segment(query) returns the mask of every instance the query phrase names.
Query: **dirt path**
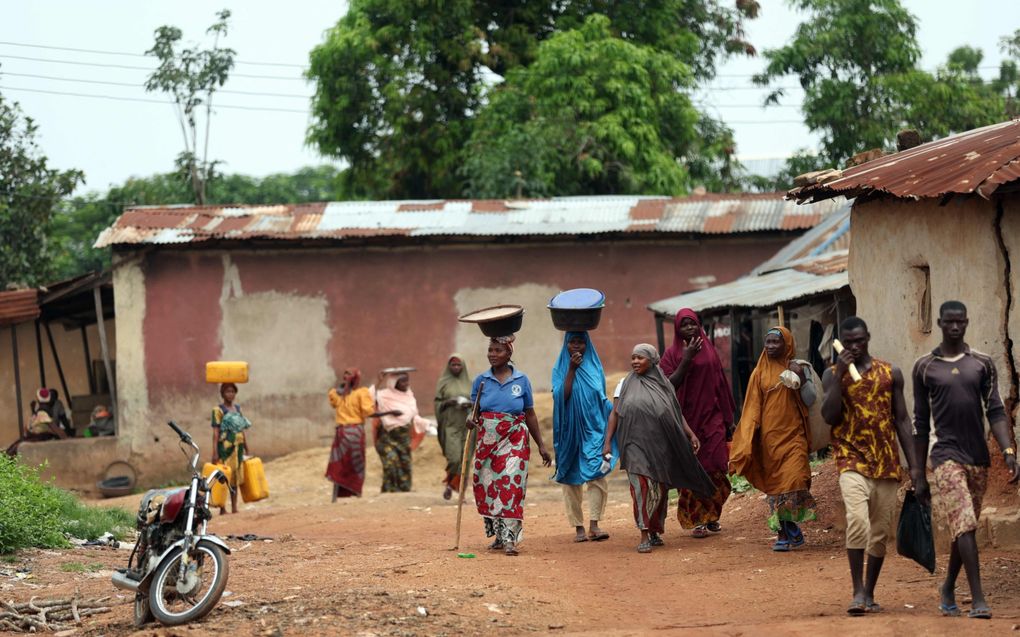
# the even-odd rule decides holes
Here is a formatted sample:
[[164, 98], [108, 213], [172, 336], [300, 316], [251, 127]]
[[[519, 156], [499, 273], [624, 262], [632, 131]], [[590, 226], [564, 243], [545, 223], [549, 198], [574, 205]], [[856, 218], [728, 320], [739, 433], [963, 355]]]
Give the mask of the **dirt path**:
[[[525, 538], [518, 558], [489, 553], [478, 516], [466, 505], [462, 551], [476, 553], [475, 559], [458, 558], [451, 548], [456, 506], [440, 498], [438, 455], [427, 448], [416, 460], [416, 492], [379, 496], [377, 466], [370, 466], [365, 498], [328, 504], [328, 486], [320, 479], [325, 450], [305, 452], [267, 464], [273, 498], [212, 521], [212, 530], [224, 536], [251, 533], [274, 538], [272, 542], [232, 541], [230, 593], [204, 622], [180, 629], [147, 628], [146, 635], [224, 634], [241, 635], [464, 635], [536, 633], [618, 635], [666, 634], [753, 635], [780, 632], [792, 635], [875, 635], [983, 633], [1009, 634], [1020, 621], [1020, 583], [1015, 579], [1020, 560], [1013, 552], [986, 551], [981, 555], [985, 584], [996, 618], [989, 622], [938, 617], [936, 591], [942, 568], [933, 576], [898, 556], [890, 556], [876, 597], [887, 610], [877, 615], [849, 619], [844, 612], [849, 596], [843, 538], [832, 518], [832, 468], [821, 467], [814, 483], [826, 518], [806, 526], [808, 546], [788, 554], [771, 553], [759, 494], [735, 496], [728, 502], [722, 534], [697, 541], [681, 531], [673, 518], [667, 525], [666, 546], [648, 555], [638, 555], [626, 482], [618, 472], [611, 481], [609, 506], [603, 526], [613, 535], [607, 542], [572, 544], [573, 529], [566, 526], [559, 489], [548, 481], [549, 469], [536, 469], [531, 476], [526, 507]], [[109, 571], [127, 559], [125, 550], [78, 549], [23, 552], [15, 563], [0, 563], [0, 598], [19, 601], [79, 592], [88, 598], [117, 593], [109, 584]], [[129, 598], [121, 597], [113, 612], [88, 620], [78, 635], [131, 635]], [[68, 564], [82, 564], [93, 573], [65, 573]], [[17, 568], [32, 570], [29, 579], [10, 575]], [[968, 599], [964, 583], [959, 600]]]

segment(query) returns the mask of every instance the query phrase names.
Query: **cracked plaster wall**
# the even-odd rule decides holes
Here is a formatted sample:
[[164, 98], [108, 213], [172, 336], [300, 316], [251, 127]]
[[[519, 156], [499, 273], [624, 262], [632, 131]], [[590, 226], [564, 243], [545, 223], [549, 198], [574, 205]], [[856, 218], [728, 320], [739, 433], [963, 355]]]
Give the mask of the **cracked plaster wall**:
[[[939, 206], [937, 200], [878, 200], [855, 205], [852, 217], [852, 241], [849, 266], [851, 288], [857, 299], [858, 314], [867, 321], [872, 334], [871, 353], [900, 367], [908, 377], [915, 360], [938, 345], [942, 335], [936, 323], [939, 304], [952, 298], [967, 304], [970, 321], [966, 339], [971, 346], [994, 357], [999, 375], [999, 388], [1004, 400], [1013, 392], [1006, 356], [1018, 361], [1017, 337], [1020, 333], [1020, 315], [1015, 300], [1008, 321], [1014, 341], [1012, 353], [1006, 352], [1007, 290], [1004, 278], [1006, 263], [995, 232], [996, 204], [976, 197], [952, 200], [945, 206]], [[1012, 255], [1013, 270], [1009, 285], [1015, 290], [1020, 264], [1020, 201], [1014, 196], [1006, 207], [1002, 228], [1003, 238]], [[921, 302], [924, 277], [918, 266], [930, 267], [931, 332], [922, 332]], [[905, 398], [912, 409], [912, 385], [909, 380]]]

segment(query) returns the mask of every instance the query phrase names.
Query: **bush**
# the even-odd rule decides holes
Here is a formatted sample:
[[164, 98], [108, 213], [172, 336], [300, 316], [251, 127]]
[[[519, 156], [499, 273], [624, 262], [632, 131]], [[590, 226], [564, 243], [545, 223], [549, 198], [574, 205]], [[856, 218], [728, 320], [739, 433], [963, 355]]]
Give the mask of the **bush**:
[[71, 494], [42, 481], [39, 474], [41, 468], [29, 467], [17, 460], [0, 454], [0, 554], [30, 547], [57, 548], [68, 546], [67, 535], [90, 540], [109, 532], [120, 539], [133, 525], [135, 517], [124, 509], [87, 507]]

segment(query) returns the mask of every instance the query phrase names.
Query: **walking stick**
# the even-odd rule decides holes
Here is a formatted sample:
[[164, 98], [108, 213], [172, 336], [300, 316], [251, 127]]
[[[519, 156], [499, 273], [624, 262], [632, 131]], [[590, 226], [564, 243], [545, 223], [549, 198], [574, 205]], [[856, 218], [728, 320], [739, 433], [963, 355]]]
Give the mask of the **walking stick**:
[[[458, 550], [461, 530], [462, 512], [466, 492], [467, 478], [467, 470], [470, 457], [473, 455], [473, 444], [471, 444], [476, 425], [474, 428], [469, 429], [466, 435], [460, 473], [460, 482], [459, 489], [455, 544], [452, 550]], [[479, 405], [480, 399], [485, 381], [481, 380], [479, 385], [475, 400], [469, 418], [477, 424]]]

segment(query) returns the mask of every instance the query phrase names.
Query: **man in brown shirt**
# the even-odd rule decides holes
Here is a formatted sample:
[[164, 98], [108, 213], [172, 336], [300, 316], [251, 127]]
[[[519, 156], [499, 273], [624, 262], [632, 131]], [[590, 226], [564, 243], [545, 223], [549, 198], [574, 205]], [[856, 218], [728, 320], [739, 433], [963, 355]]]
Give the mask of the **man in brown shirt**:
[[[918, 461], [911, 441], [912, 433], [903, 393], [904, 379], [901, 369], [869, 355], [870, 334], [864, 321], [855, 315], [842, 322], [838, 331], [844, 347], [834, 366], [826, 370], [823, 377], [824, 396], [821, 414], [832, 427], [832, 444], [835, 461], [840, 474], [839, 483], [846, 510], [846, 544], [853, 588], [853, 599], [846, 612], [852, 616], [880, 610], [880, 606], [874, 602], [874, 592], [884, 560], [887, 542], [891, 539], [901, 473], [898, 441], [902, 444], [915, 486], [923, 479], [923, 463]], [[854, 381], [848, 372], [852, 363], [862, 375], [860, 381]], [[866, 581], [863, 576], [865, 551], [868, 555]]]
[[[995, 365], [989, 356], [971, 349], [964, 341], [968, 321], [966, 307], [958, 301], [947, 301], [940, 307], [938, 323], [944, 336], [939, 347], [916, 361], [913, 372], [915, 444], [918, 456], [930, 458], [939, 508], [946, 517], [954, 539], [946, 579], [941, 588], [940, 610], [945, 615], [960, 615], [955, 599], [955, 586], [961, 567], [966, 569], [972, 600], [971, 618], [991, 618], [991, 613], [983, 594], [980, 578], [978, 552], [975, 535], [990, 462], [984, 424], [986, 418], [1002, 452], [1013, 483], [1020, 478], [1007, 415], [999, 395]], [[929, 452], [930, 421], [934, 422], [936, 441]]]

